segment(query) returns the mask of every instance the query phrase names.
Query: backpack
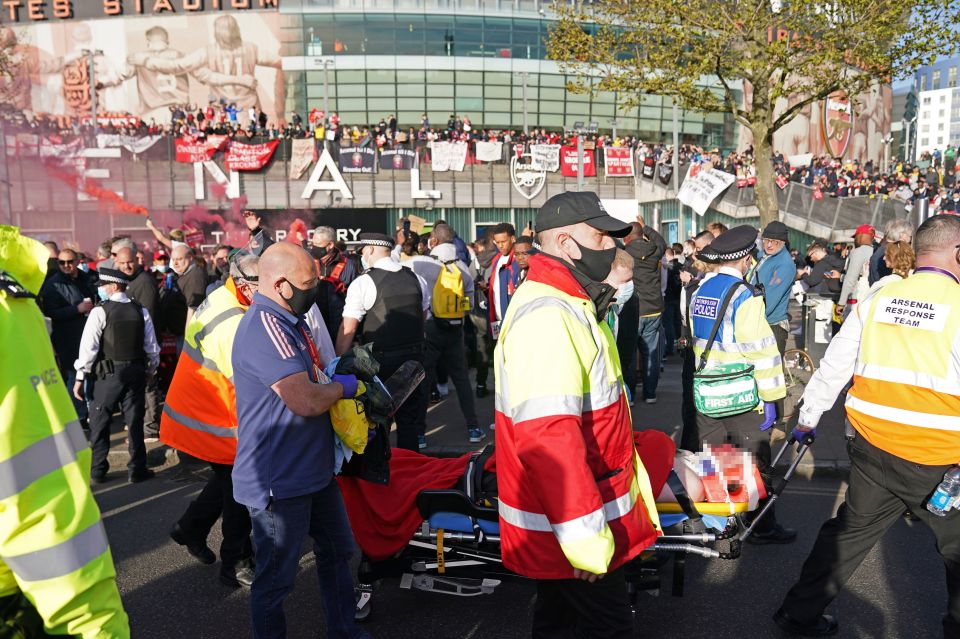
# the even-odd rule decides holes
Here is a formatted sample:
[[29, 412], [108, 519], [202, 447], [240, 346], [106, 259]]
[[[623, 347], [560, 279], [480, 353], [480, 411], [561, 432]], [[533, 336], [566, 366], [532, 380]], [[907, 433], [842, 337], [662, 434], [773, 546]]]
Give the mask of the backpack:
[[464, 285], [461, 271], [456, 265], [455, 260], [441, 262], [441, 268], [434, 285], [431, 304], [434, 318], [442, 320], [453, 320], [450, 324], [459, 324], [470, 307], [469, 301], [464, 294]]

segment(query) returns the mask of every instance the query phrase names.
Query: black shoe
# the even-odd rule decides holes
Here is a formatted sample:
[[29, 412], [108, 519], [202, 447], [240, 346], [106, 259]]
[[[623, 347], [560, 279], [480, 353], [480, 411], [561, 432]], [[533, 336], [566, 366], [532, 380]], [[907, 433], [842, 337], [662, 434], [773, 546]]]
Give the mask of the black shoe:
[[189, 553], [202, 563], [207, 565], [215, 563], [216, 557], [212, 550], [208, 547], [205, 541], [189, 539], [178, 523], [170, 531], [170, 538], [181, 546], [185, 546]]
[[780, 628], [789, 633], [807, 637], [820, 637], [833, 635], [837, 633], [838, 629], [838, 624], [835, 618], [830, 615], [823, 615], [813, 624], [802, 624], [792, 618], [780, 608], [773, 617], [773, 620]]
[[247, 561], [241, 561], [232, 567], [222, 566], [220, 573], [220, 579], [223, 584], [234, 587], [238, 587], [250, 588], [254, 582], [255, 573], [252, 565]]
[[753, 532], [746, 542], [756, 545], [779, 544], [788, 544], [794, 542], [797, 536], [797, 530], [790, 528], [786, 528], [778, 524], [772, 529], [763, 533]]
[[102, 484], [110, 481], [106, 473], [91, 473], [91, 482], [98, 484]]
[[144, 470], [133, 472], [128, 475], [128, 479], [129, 483], [138, 483], [152, 479], [155, 475], [155, 471], [148, 469], [142, 469]]
[[488, 388], [484, 385], [478, 385], [476, 388], [476, 398], [483, 398], [488, 396]]
[[434, 405], [443, 400], [440, 394], [437, 390], [433, 390], [430, 394], [430, 399], [429, 401], [430, 405]]

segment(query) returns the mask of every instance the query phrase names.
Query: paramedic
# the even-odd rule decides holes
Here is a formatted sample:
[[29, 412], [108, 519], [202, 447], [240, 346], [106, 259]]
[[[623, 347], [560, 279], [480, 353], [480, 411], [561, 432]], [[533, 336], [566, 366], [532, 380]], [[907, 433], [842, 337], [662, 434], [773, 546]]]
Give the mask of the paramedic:
[[822, 414], [830, 409], [852, 376], [853, 384], [846, 396], [846, 415], [856, 434], [848, 445], [851, 467], [848, 490], [836, 516], [824, 524], [797, 581], [773, 619], [784, 629], [809, 636], [823, 636], [837, 632], [837, 620], [822, 613], [887, 529], [903, 515], [904, 505], [932, 528], [945, 564], [948, 598], [942, 633], [949, 639], [960, 637], [960, 512], [953, 508], [942, 518], [926, 510], [926, 502], [950, 467], [960, 462], [960, 432], [956, 423], [960, 408], [960, 346], [956, 339], [960, 326], [960, 217], [939, 214], [925, 221], [916, 232], [917, 269], [910, 278], [886, 285], [856, 305], [833, 340], [804, 393], [796, 435], [814, 434]]

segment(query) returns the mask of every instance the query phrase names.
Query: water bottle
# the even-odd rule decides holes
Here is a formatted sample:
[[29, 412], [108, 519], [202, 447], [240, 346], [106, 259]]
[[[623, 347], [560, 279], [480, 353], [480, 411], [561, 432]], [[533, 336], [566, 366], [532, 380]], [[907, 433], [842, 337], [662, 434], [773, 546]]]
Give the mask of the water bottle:
[[946, 515], [947, 511], [954, 507], [960, 496], [960, 467], [954, 466], [944, 475], [944, 478], [928, 501], [926, 506], [929, 511], [938, 516], [942, 517]]

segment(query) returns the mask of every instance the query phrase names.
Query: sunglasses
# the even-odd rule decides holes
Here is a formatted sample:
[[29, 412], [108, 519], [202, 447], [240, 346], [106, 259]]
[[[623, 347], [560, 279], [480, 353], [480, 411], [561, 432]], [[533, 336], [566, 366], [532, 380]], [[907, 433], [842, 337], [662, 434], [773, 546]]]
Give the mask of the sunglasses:
[[62, 265], [71, 265], [75, 263], [75, 260], [59, 260], [59, 264]]

